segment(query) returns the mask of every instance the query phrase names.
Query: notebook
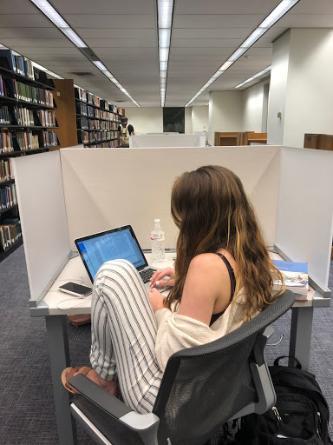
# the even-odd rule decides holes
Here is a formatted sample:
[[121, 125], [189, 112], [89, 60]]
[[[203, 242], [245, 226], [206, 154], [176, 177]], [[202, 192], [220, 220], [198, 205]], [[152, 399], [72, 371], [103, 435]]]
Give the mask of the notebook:
[[75, 240], [75, 244], [91, 280], [93, 282], [98, 271], [102, 264], [108, 261], [116, 259], [125, 259], [132, 263], [139, 273], [144, 283], [148, 283], [155, 269], [149, 267], [143, 252], [132, 228], [129, 224], [122, 227], [80, 238]]

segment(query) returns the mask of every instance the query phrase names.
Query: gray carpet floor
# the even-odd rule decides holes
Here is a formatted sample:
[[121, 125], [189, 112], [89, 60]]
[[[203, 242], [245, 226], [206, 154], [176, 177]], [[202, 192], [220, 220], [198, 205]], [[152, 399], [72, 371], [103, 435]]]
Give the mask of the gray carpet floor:
[[[45, 324], [43, 319], [30, 317], [28, 308], [29, 290], [23, 248], [20, 248], [0, 264], [0, 445], [48, 445], [57, 444], [57, 436], [55, 422], [49, 361], [46, 341]], [[314, 319], [312, 346], [311, 369], [315, 374], [333, 413], [333, 348], [332, 344], [333, 322], [333, 308], [316, 309]], [[88, 363], [88, 355], [90, 343], [90, 327], [73, 328], [69, 325], [70, 354], [73, 365]], [[284, 336], [282, 342], [277, 346], [266, 347], [267, 360], [270, 364], [277, 355], [286, 354], [288, 350], [290, 314], [287, 314], [276, 323], [274, 336], [278, 339], [281, 332]], [[78, 430], [79, 444], [87, 445], [92, 443], [84, 432]], [[330, 287], [333, 288], [333, 265], [331, 266]], [[333, 436], [332, 422], [330, 432]]]

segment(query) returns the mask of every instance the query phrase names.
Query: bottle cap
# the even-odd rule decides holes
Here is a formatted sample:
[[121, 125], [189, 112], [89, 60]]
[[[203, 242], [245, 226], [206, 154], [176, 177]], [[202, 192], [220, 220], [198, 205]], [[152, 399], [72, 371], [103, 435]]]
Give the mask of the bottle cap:
[[154, 221], [154, 223], [160, 223], [160, 219], [159, 218], [155, 218]]

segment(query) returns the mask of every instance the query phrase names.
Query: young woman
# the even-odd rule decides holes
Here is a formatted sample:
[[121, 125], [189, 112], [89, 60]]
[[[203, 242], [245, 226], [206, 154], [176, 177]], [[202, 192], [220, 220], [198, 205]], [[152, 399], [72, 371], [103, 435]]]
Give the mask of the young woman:
[[[253, 211], [238, 177], [228, 169], [218, 166], [203, 166], [194, 171], [185, 173], [177, 179], [173, 187], [171, 201], [171, 214], [179, 230], [175, 270], [170, 268], [156, 272], [152, 277], [150, 290], [148, 294], [135, 268], [124, 259], [105, 263], [101, 268], [95, 280], [92, 305], [92, 342], [90, 358], [92, 368], [71, 368], [64, 371], [63, 380], [68, 389], [67, 379], [77, 372], [86, 374], [90, 379], [111, 392], [115, 391], [115, 376], [117, 375], [122, 396], [126, 403], [138, 412], [148, 412], [152, 410], [167, 361], [172, 354], [181, 349], [207, 343], [227, 334], [255, 315], [277, 297], [273, 292], [273, 278], [281, 278], [279, 271], [272, 265]], [[166, 285], [173, 287], [165, 300], [159, 290]]]

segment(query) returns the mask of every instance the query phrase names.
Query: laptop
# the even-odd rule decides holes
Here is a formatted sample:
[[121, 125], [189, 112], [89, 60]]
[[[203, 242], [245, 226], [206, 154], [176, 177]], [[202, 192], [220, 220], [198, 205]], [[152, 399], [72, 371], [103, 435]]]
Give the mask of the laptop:
[[156, 269], [149, 267], [146, 259], [133, 230], [130, 224], [122, 227], [76, 239], [75, 244], [91, 280], [93, 282], [98, 271], [102, 264], [108, 261], [116, 259], [125, 259], [132, 263], [136, 268], [145, 284], [149, 282], [151, 277]]

